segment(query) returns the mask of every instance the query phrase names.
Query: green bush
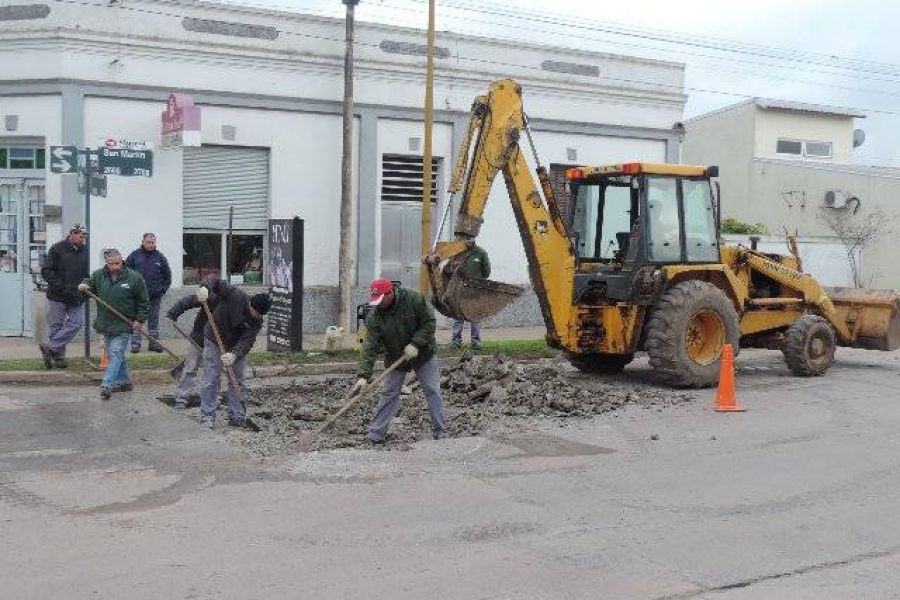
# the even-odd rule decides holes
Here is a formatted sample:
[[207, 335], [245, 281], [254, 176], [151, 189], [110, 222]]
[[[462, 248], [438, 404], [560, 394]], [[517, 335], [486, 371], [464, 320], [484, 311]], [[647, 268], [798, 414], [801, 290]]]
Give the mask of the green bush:
[[767, 234], [767, 229], [765, 225], [761, 223], [749, 224], [733, 218], [723, 219], [721, 226], [722, 233], [729, 234], [754, 235], [763, 235]]

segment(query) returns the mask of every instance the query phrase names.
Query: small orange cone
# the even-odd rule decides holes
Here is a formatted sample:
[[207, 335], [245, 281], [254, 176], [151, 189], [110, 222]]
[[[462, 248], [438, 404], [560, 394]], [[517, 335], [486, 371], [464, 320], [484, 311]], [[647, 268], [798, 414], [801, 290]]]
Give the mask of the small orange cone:
[[107, 368], [109, 363], [107, 351], [103, 338], [101, 337], [100, 343], [101, 351], [99, 365], [102, 368]]
[[731, 344], [725, 344], [723, 348], [720, 370], [719, 384], [716, 397], [715, 406], [715, 412], [744, 412], [745, 410], [737, 405], [735, 390], [734, 379], [733, 349]]

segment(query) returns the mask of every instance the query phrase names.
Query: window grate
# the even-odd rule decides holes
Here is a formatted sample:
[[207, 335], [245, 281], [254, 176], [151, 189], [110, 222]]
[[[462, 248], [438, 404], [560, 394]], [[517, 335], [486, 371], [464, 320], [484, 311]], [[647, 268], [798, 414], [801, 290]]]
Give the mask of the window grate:
[[[419, 156], [385, 154], [382, 158], [382, 174], [381, 197], [382, 201], [421, 202], [423, 193], [423, 158]], [[437, 185], [438, 175], [441, 158], [433, 157], [431, 166], [432, 170], [431, 201], [437, 202]]]

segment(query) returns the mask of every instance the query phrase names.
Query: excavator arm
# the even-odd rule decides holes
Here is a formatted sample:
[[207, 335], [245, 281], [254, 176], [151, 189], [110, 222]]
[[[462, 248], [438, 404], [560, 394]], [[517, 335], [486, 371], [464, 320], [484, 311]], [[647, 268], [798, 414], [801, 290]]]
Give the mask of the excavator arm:
[[[530, 139], [519, 84], [506, 78], [492, 84], [487, 95], [476, 98], [473, 105], [469, 134], [460, 149], [450, 189], [451, 193], [463, 190], [451, 241], [436, 242], [431, 253], [425, 258], [432, 288], [432, 302], [439, 311], [452, 318], [479, 320], [496, 313], [521, 294], [521, 288], [503, 283], [466, 277], [459, 268], [464, 254], [480, 233], [484, 212], [496, 175], [502, 172], [528, 263], [531, 281], [541, 307], [550, 343], [559, 342], [571, 316], [571, 297], [575, 267], [575, 252], [551, 189], [546, 171], [540, 164], [535, 151], [537, 183], [524, 157], [519, 142], [523, 133]], [[474, 138], [471, 160], [468, 155]]]

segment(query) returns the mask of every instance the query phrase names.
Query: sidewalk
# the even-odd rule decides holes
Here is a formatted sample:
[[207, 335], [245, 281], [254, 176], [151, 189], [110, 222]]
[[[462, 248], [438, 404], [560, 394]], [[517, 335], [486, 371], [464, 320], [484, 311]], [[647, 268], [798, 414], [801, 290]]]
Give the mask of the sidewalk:
[[[482, 328], [482, 341], [524, 340], [543, 339], [545, 334], [545, 327], [509, 327], [505, 328]], [[0, 360], [23, 358], [39, 358], [40, 354], [35, 343], [31, 338], [15, 337], [0, 337]], [[182, 338], [162, 338], [162, 343], [177, 355], [183, 356], [187, 353], [188, 341]], [[305, 334], [303, 340], [304, 350], [315, 350], [324, 348], [324, 334]], [[83, 341], [77, 340], [68, 346], [68, 356], [73, 357], [83, 356]], [[451, 336], [451, 329], [437, 329], [436, 337], [439, 344], [449, 344]], [[97, 334], [92, 334], [92, 355], [97, 356], [100, 352]], [[254, 347], [254, 351], [265, 350], [265, 341], [260, 335]], [[464, 334], [464, 341], [468, 343], [468, 326]], [[142, 348], [142, 353], [146, 353], [147, 344], [145, 339]]]

